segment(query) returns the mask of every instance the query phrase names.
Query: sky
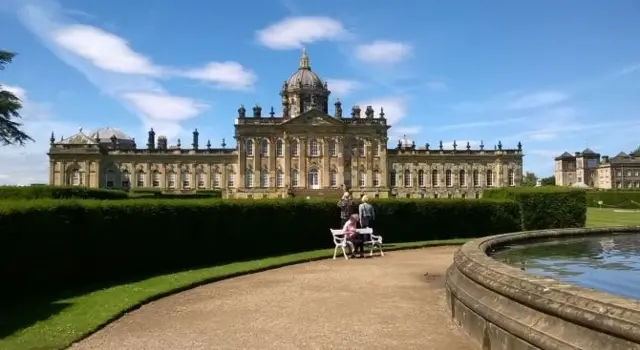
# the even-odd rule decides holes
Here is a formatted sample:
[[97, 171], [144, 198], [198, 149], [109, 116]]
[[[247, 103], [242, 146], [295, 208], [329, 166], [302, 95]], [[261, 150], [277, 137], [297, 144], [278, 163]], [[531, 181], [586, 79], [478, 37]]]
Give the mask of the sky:
[[576, 152], [588, 147], [608, 156], [640, 146], [640, 3], [636, 0], [574, 0], [525, 2], [504, 0], [466, 1], [346, 1], [260, 0], [240, 1], [156, 0], [152, 1], [4, 0], [0, 2], [1, 49], [19, 53], [0, 75], [0, 84], [22, 98], [24, 130], [36, 140], [24, 147], [0, 147], [0, 184], [23, 184], [48, 182], [48, 150], [51, 131], [59, 138], [105, 126], [116, 127], [145, 144], [147, 130], [152, 126], [158, 135], [166, 135], [171, 143], [190, 144], [192, 131], [198, 127], [201, 140], [210, 140], [215, 148], [224, 140], [233, 147], [233, 125], [239, 105], [261, 104], [266, 113], [272, 105], [280, 113], [279, 92], [283, 81], [296, 71], [302, 47], [308, 51], [312, 69], [328, 82], [332, 100], [339, 97], [346, 111], [353, 105], [383, 107], [391, 125], [389, 146], [393, 148], [403, 134], [420, 146], [469, 142], [476, 147], [481, 141], [490, 149], [500, 140], [505, 148], [515, 148], [519, 140], [524, 147], [524, 169], [545, 177], [553, 174], [553, 157], [565, 151]]

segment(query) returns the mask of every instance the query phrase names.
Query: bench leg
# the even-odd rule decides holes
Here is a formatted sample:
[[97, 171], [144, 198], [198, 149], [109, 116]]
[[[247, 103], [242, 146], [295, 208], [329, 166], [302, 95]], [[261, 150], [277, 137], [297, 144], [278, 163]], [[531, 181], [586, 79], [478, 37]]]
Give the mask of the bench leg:
[[343, 246], [342, 249], [345, 260], [348, 260], [348, 257], [346, 253], [346, 246]]
[[337, 245], [334, 249], [333, 259], [335, 260], [336, 258], [338, 246]]
[[380, 253], [383, 258], [384, 254], [382, 247], [382, 244], [381, 243], [377, 246], [379, 246]]

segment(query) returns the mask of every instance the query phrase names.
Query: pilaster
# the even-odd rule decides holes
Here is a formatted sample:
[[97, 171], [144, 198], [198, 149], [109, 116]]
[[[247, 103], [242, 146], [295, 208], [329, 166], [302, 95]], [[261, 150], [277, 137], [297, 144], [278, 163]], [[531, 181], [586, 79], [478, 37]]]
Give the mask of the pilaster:
[[238, 163], [237, 176], [235, 186], [237, 189], [245, 188], [245, 176], [244, 176], [246, 169], [246, 141], [244, 137], [237, 137], [238, 151]]
[[345, 172], [344, 165], [344, 137], [340, 136], [336, 137], [336, 141], [337, 161], [337, 185], [341, 187], [344, 183], [344, 170]]
[[308, 139], [305, 137], [301, 137], [299, 140], [299, 144], [300, 150], [298, 160], [299, 158], [299, 177], [300, 187], [307, 188], [307, 162], [308, 158], [307, 149], [307, 145]]
[[284, 168], [284, 182], [285, 186], [291, 187], [291, 151], [291, 147], [290, 143], [292, 139], [285, 134], [283, 138], [283, 146]]
[[329, 174], [330, 172], [329, 143], [331, 138], [325, 136], [322, 140], [322, 151], [321, 149], [322, 165], [321, 184], [321, 188], [328, 188], [330, 185], [330, 178]]

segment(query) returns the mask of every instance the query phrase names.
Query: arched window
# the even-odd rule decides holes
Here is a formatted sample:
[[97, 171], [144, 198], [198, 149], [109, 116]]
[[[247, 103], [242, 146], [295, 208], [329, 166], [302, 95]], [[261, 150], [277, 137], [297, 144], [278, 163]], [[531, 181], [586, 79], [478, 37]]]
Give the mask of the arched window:
[[267, 139], [265, 138], [264, 138], [261, 140], [260, 149], [261, 156], [268, 156], [269, 150], [269, 143]]
[[389, 174], [389, 181], [390, 187], [396, 187], [397, 183], [397, 174], [395, 170], [391, 170]]
[[168, 188], [174, 189], [175, 187], [176, 189], [176, 173], [173, 171], [169, 171], [167, 174], [168, 180], [167, 178]]
[[69, 184], [70, 184], [74, 186], [78, 186], [82, 184], [80, 171], [78, 169], [74, 169], [70, 171], [69, 178]]
[[329, 155], [333, 157], [337, 156], [337, 145], [335, 140], [332, 139], [327, 142], [329, 142], [328, 147], [329, 151]]
[[335, 170], [331, 170], [330, 173], [330, 186], [332, 187], [336, 187], [338, 186], [337, 171]]
[[508, 172], [508, 176], [509, 186], [515, 186], [515, 173], [513, 169], [509, 169]]
[[246, 141], [246, 155], [249, 156], [253, 156], [253, 150], [254, 144], [253, 140], [250, 139]]
[[197, 175], [197, 188], [200, 189], [204, 189], [206, 186], [206, 175], [203, 170], [198, 170]]
[[279, 168], [276, 172], [276, 186], [279, 187], [279, 188], [284, 187], [284, 174], [282, 170], [280, 169]]
[[188, 189], [191, 187], [190, 184], [190, 176], [191, 174], [185, 169], [184, 168], [181, 172], [181, 184], [183, 189]]
[[410, 187], [411, 185], [411, 176], [410, 169], [409, 171], [408, 169], [404, 171], [404, 186], [406, 187]]
[[319, 173], [317, 169], [313, 168], [309, 170], [308, 179], [308, 187], [313, 188], [318, 188], [320, 183], [319, 178]]
[[124, 188], [129, 188], [130, 186], [130, 175], [129, 171], [125, 170], [121, 172], [121, 187]]
[[247, 169], [245, 172], [245, 187], [250, 188], [252, 188], [254, 185], [253, 171], [251, 169]]
[[212, 187], [215, 188], [220, 188], [221, 186], [221, 174], [218, 170], [214, 170], [214, 171], [212, 174]]
[[112, 170], [108, 170], [106, 174], [106, 187], [110, 188], [113, 187], [114, 187], [115, 181], [115, 172]]
[[445, 173], [445, 186], [447, 187], [451, 187], [452, 185], [452, 174], [451, 170], [446, 170]]
[[459, 171], [459, 185], [462, 186], [466, 186], [466, 173], [464, 169]]
[[290, 184], [291, 182], [291, 187], [298, 187], [299, 185], [299, 172], [295, 169], [294, 168], [291, 172], [291, 177]]
[[438, 171], [436, 170], [432, 170], [431, 177], [432, 186], [434, 187], [438, 187], [439, 185], [439, 180]]
[[486, 173], [486, 186], [491, 187], [493, 187], [493, 171], [491, 170], [487, 170]]
[[472, 179], [474, 188], [479, 186], [479, 174], [478, 170], [473, 170], [472, 175], [473, 179]]
[[269, 186], [269, 174], [267, 170], [266, 169], [262, 169], [260, 173], [260, 187], [261, 187], [265, 188]]
[[290, 155], [293, 156], [298, 156], [298, 141], [296, 140], [292, 140], [290, 144]]
[[227, 185], [230, 189], [231, 188], [235, 187], [235, 172], [233, 171], [228, 171], [227, 174]]
[[309, 142], [309, 155], [314, 157], [319, 155], [319, 148], [318, 141], [315, 139], [311, 139]]
[[358, 176], [358, 181], [359, 187], [365, 187], [366, 179], [366, 174], [364, 170], [360, 170]]
[[382, 186], [381, 185], [380, 181], [381, 179], [380, 172], [377, 170], [376, 169], [373, 173], [373, 186], [376, 187]]
[[425, 185], [424, 171], [422, 169], [418, 171], [418, 186], [420, 187], [424, 187]]
[[136, 173], [136, 186], [139, 187], [144, 187], [145, 185], [145, 173], [141, 170]]
[[280, 139], [279, 138], [276, 142], [276, 156], [278, 157], [282, 157], [283, 155], [283, 150], [284, 144], [282, 140]]
[[160, 187], [161, 178], [160, 174], [158, 170], [153, 170], [152, 175], [152, 188], [153, 186], [155, 188]]

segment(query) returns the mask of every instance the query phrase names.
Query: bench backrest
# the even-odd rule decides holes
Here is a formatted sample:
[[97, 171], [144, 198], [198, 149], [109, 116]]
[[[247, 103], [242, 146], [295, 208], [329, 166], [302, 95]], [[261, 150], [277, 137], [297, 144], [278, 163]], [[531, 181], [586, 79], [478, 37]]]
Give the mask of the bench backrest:
[[361, 228], [356, 230], [356, 232], [360, 234], [373, 234], [373, 229], [371, 228]]
[[346, 239], [344, 231], [341, 229], [330, 229], [335, 244], [338, 245], [344, 243], [345, 239]]

